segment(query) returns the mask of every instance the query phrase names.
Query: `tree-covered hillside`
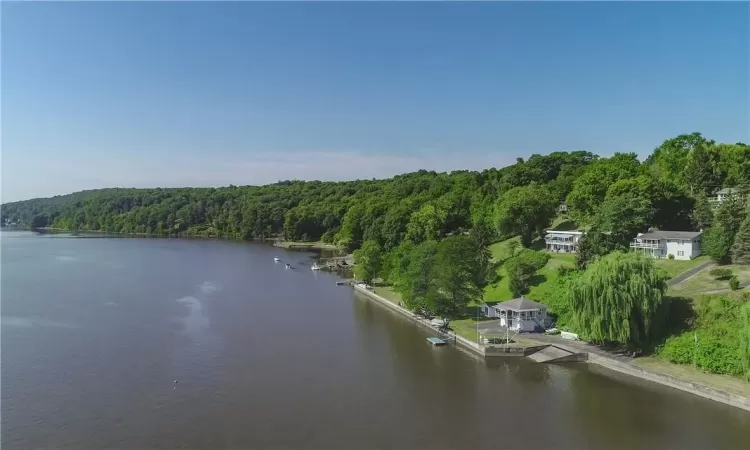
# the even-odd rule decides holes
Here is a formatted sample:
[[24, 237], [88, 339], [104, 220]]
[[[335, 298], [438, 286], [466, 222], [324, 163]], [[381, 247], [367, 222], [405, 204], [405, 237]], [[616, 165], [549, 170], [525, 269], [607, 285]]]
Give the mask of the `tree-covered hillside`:
[[634, 154], [619, 154], [606, 158], [582, 151], [534, 155], [511, 166], [479, 172], [459, 171], [447, 173], [420, 171], [383, 180], [362, 180], [345, 182], [287, 181], [271, 185], [215, 188], [137, 189], [105, 189], [4, 204], [0, 212], [3, 224], [14, 223], [28, 227], [50, 227], [74, 230], [97, 230], [120, 233], [189, 234], [247, 239], [283, 236], [286, 240], [327, 241], [354, 251], [369, 239], [388, 252], [405, 240], [418, 243], [472, 228], [478, 223], [486, 224], [496, 238], [520, 234], [525, 244], [538, 237], [554, 218], [561, 203], [566, 202], [573, 222], [606, 231], [624, 240], [649, 227], [681, 231], [705, 226], [697, 206], [721, 187], [750, 185], [750, 147], [743, 144], [717, 144], [696, 133], [667, 140], [642, 164]]

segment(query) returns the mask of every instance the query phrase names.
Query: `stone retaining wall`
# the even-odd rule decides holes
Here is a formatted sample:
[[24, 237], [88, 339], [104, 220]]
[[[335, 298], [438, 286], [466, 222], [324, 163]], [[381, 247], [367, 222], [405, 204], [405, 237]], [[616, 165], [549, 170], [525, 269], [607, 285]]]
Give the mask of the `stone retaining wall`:
[[588, 360], [590, 362], [618, 372], [664, 385], [709, 399], [750, 411], [750, 398], [745, 397], [722, 391], [697, 383], [681, 380], [665, 374], [657, 373], [647, 370], [631, 364], [622, 363], [611, 358], [604, 357], [593, 353], [589, 353]]

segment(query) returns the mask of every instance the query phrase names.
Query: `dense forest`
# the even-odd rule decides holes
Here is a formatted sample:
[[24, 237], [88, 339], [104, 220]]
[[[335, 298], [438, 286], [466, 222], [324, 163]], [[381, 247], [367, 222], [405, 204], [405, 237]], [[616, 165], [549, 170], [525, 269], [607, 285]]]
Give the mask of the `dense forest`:
[[[666, 140], [643, 162], [633, 152], [601, 157], [586, 151], [560, 152], [517, 159], [515, 164], [499, 169], [437, 173], [424, 170], [383, 180], [361, 180], [345, 182], [287, 181], [265, 186], [158, 189], [104, 189], [4, 204], [0, 212], [3, 225], [157, 235], [194, 235], [244, 239], [282, 239], [294, 241], [325, 241], [355, 254], [355, 275], [369, 283], [379, 279], [397, 293], [405, 306], [421, 313], [458, 319], [484, 299], [489, 284], [496, 282], [502, 269], [512, 296], [527, 294], [535, 277], [551, 258], [550, 253], [534, 251], [548, 227], [585, 229], [573, 264], [557, 267], [557, 283], [542, 297], [559, 324], [592, 341], [627, 345], [630, 349], [660, 349], [662, 356], [672, 362], [696, 365], [704, 370], [750, 377], [750, 297], [738, 302], [724, 297], [699, 303], [690, 314], [682, 315], [679, 301], [668, 296], [665, 273], [650, 259], [627, 251], [629, 242], [637, 233], [653, 229], [677, 231], [703, 230], [703, 252], [719, 263], [750, 264], [750, 216], [747, 201], [750, 184], [750, 146], [743, 144], [719, 144], [695, 133]], [[508, 239], [509, 257], [501, 261], [492, 257], [489, 244]], [[738, 192], [716, 207], [710, 198], [727, 186]], [[699, 356], [692, 336], [699, 331], [706, 337]], [[727, 276], [734, 291], [740, 283], [727, 269], [716, 276]]]
[[417, 243], [470, 229], [479, 222], [486, 224], [496, 238], [519, 234], [526, 246], [552, 223], [561, 203], [566, 203], [573, 223], [614, 233], [624, 239], [650, 227], [677, 230], [708, 228], [712, 219], [706, 215], [707, 197], [722, 187], [750, 186], [750, 147], [744, 144], [717, 144], [696, 133], [666, 140], [642, 163], [635, 154], [618, 154], [604, 158], [585, 151], [563, 152], [520, 158], [511, 166], [479, 172], [459, 171], [444, 173], [421, 171], [382, 180], [360, 180], [347, 182], [285, 181], [271, 185], [215, 188], [129, 189], [118, 188], [86, 191], [73, 194], [4, 204], [0, 211], [2, 223], [36, 228], [49, 227], [64, 229], [164, 235], [198, 235], [245, 239], [264, 239], [278, 237], [295, 241], [323, 241], [337, 244], [352, 252], [366, 241], [374, 241], [387, 252], [406, 240]]

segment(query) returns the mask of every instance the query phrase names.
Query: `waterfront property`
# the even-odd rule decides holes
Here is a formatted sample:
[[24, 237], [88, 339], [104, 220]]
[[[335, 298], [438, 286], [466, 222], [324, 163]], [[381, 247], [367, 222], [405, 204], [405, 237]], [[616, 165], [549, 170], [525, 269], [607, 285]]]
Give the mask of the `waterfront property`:
[[637, 237], [631, 242], [630, 248], [637, 252], [639, 252], [655, 258], [665, 258], [671, 255], [678, 260], [688, 260], [701, 255], [701, 242], [702, 232], [668, 231], [654, 231], [646, 233], [639, 233]]
[[546, 230], [545, 241], [547, 250], [555, 252], [564, 252], [569, 253], [576, 252], [579, 241], [583, 235], [583, 232], [579, 231], [566, 231]]
[[546, 305], [531, 300], [522, 296], [522, 297], [507, 301], [494, 304], [483, 303], [481, 309], [485, 316], [492, 318], [500, 318], [500, 326], [516, 331], [529, 332], [544, 329], [550, 325], [551, 320], [547, 313], [547, 309]]

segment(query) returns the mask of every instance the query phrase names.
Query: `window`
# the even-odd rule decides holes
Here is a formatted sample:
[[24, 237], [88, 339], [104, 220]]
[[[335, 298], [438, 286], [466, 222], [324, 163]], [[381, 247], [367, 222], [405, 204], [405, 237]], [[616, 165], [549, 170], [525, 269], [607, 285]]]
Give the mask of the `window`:
[[678, 251], [677, 254], [677, 256], [684, 256], [684, 251]]

